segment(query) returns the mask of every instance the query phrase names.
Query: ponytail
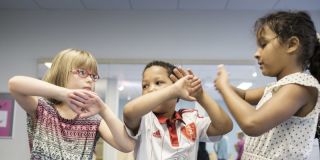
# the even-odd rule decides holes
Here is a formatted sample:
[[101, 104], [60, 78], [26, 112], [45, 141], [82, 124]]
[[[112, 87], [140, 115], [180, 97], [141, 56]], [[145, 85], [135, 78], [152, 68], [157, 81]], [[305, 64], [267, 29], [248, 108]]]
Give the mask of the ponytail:
[[310, 64], [309, 68], [310, 72], [318, 81], [320, 84], [320, 35], [318, 32], [317, 34], [317, 41], [315, 47], [314, 53], [310, 60]]

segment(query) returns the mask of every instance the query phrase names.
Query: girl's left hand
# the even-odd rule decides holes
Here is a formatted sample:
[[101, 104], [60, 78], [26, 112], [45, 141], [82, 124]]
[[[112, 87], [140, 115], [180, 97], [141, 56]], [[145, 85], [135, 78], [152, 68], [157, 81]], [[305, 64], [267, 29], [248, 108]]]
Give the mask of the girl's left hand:
[[216, 79], [214, 80], [214, 84], [216, 88], [220, 93], [222, 89], [222, 88], [229, 85], [228, 74], [225, 68], [224, 69], [224, 65], [219, 65], [218, 68]]
[[[105, 107], [103, 102], [97, 94], [91, 91], [83, 90], [74, 90], [74, 91], [72, 99], [72, 103], [78, 107], [76, 110], [79, 115], [79, 117], [83, 118], [84, 117], [89, 117], [97, 114], [101, 112], [104, 108]], [[81, 110], [81, 112], [78, 111]]]

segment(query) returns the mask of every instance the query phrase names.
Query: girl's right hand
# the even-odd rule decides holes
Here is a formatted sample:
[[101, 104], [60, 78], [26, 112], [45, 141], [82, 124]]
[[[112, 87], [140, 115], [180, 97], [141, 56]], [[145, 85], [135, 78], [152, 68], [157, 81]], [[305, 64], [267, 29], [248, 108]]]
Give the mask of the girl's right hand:
[[229, 85], [228, 74], [225, 68], [224, 69], [224, 65], [218, 65], [218, 69], [216, 79], [214, 80], [214, 84], [217, 90], [220, 92], [224, 89], [221, 88], [228, 86]]

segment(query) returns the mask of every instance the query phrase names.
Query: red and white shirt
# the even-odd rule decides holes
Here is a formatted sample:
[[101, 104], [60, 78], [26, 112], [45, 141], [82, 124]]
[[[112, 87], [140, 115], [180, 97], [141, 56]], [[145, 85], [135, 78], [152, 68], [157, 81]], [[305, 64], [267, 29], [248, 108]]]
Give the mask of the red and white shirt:
[[127, 131], [130, 137], [136, 139], [136, 144], [134, 152], [136, 160], [188, 160], [188, 159], [192, 160], [197, 158], [198, 146], [198, 141], [211, 141], [211, 142], [220, 140], [222, 136], [207, 137], [207, 130], [211, 122], [210, 117], [202, 117], [198, 115], [198, 111], [193, 109], [182, 109], [177, 112], [175, 112], [171, 120], [164, 117], [158, 117], [152, 112], [149, 113], [143, 116], [141, 120], [140, 127], [136, 135], [133, 134], [131, 130], [127, 128]]

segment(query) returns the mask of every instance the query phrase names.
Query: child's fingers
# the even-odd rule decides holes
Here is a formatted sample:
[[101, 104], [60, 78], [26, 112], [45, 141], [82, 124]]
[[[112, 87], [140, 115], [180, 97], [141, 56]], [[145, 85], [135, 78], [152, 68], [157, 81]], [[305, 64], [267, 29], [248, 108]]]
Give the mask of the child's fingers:
[[70, 103], [71, 103], [76, 106], [81, 108], [85, 107], [86, 104], [82, 102], [75, 99], [70, 99]]
[[186, 77], [185, 75], [186, 79], [192, 81], [192, 79], [196, 76], [190, 75], [186, 75]]
[[192, 101], [196, 101], [196, 98], [191, 96], [189, 96], [188, 95], [187, 100]]
[[197, 79], [195, 80], [191, 83], [192, 88], [194, 86], [201, 85], [201, 80], [199, 79]]
[[84, 108], [82, 103], [75, 100], [70, 100], [70, 102], [69, 106], [72, 110], [78, 114], [81, 114], [83, 112]]
[[181, 73], [183, 77], [187, 75], [188, 75], [187, 70], [186, 72], [183, 68], [179, 67], [177, 68], [180, 73]]
[[218, 72], [223, 73], [227, 73], [227, 72], [223, 64], [221, 64], [217, 66], [218, 68]]
[[170, 77], [170, 79], [174, 82], [178, 81], [178, 78], [174, 75], [172, 74], [168, 77]]
[[225, 65], [218, 65], [217, 78], [218, 79], [222, 77], [228, 77], [228, 73], [224, 66]]
[[76, 99], [76, 100], [84, 103], [85, 101], [89, 99], [89, 96], [84, 93], [82, 93], [78, 91], [74, 91], [73, 94], [70, 95], [71, 98]]
[[75, 95], [79, 96], [85, 99], [89, 99], [87, 98], [94, 96], [93, 92], [94, 94], [94, 92], [82, 89], [78, 90], [76, 90], [75, 93]]
[[187, 69], [188, 74], [193, 75], [194, 75], [194, 74], [191, 69]]
[[201, 88], [202, 88], [201, 84], [197, 84], [197, 85], [192, 86], [191, 91], [191, 93], [193, 93], [197, 91]]
[[195, 81], [200, 80], [199, 77], [195, 76], [193, 76], [192, 79], [192, 81]]
[[91, 98], [98, 96], [97, 93], [96, 93], [92, 91], [84, 90], [80, 90], [83, 91], [84, 94]]
[[217, 66], [220, 70], [220, 68], [224, 68], [224, 64], [220, 64]]
[[183, 77], [184, 77], [183, 74], [179, 68], [175, 68], [173, 71], [176, 77], [179, 79]]

